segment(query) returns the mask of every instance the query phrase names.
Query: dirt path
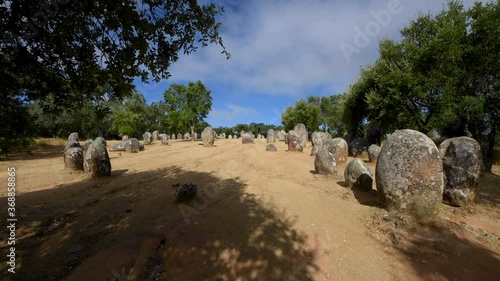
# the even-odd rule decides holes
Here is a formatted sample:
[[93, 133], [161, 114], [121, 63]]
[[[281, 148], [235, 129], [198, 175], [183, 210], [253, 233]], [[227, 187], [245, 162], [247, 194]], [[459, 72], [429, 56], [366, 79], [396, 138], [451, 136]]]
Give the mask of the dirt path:
[[[313, 157], [309, 155], [310, 147], [303, 153], [286, 152], [285, 143], [278, 143], [278, 152], [265, 152], [265, 140], [258, 139], [255, 144], [242, 145], [240, 140], [216, 140], [217, 147], [204, 148], [196, 142], [173, 140], [168, 147], [155, 143], [139, 153], [110, 152], [113, 171], [112, 176], [95, 180], [85, 180], [82, 173], [69, 173], [63, 169], [62, 157], [50, 155], [41, 159], [0, 162], [0, 170], [5, 171], [9, 165], [17, 168], [17, 214], [19, 218], [17, 233], [17, 274], [8, 276], [5, 263], [0, 263], [0, 280], [22, 280], [336, 280], [500, 280], [500, 176], [491, 173], [484, 178], [486, 187], [478, 204], [469, 208], [460, 209], [443, 206], [440, 218], [423, 224], [398, 214], [389, 214], [377, 206], [376, 192], [367, 193], [351, 192], [342, 186], [344, 164], [339, 167], [338, 176], [324, 177], [313, 174]], [[202, 194], [190, 204], [175, 204], [174, 195], [177, 183], [196, 182]], [[6, 251], [6, 231], [2, 231], [0, 247]], [[6, 206], [6, 190], [2, 189], [1, 205]], [[0, 182], [6, 182], [6, 174], [1, 173]], [[1, 208], [1, 215], [5, 217], [6, 208]], [[6, 229], [3, 220], [0, 227]]]

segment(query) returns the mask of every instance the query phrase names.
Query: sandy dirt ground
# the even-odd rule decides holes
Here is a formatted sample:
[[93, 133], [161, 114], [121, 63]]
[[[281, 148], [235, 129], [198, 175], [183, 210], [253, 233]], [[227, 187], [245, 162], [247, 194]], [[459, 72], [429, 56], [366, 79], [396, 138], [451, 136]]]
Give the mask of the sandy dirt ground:
[[[265, 152], [265, 139], [258, 139], [255, 144], [244, 144], [236, 140], [216, 140], [216, 147], [204, 148], [198, 142], [172, 140], [168, 146], [162, 146], [158, 141], [139, 153], [109, 152], [113, 171], [110, 177], [88, 180], [83, 173], [65, 171], [62, 157], [63, 141], [37, 150], [30, 156], [14, 156], [10, 161], [0, 161], [0, 182], [3, 187], [0, 194], [0, 231], [2, 254], [0, 269], [0, 280], [119, 280], [345, 280], [500, 280], [500, 167], [482, 178], [478, 204], [465, 208], [455, 208], [443, 204], [439, 217], [417, 222], [409, 216], [387, 212], [379, 206], [375, 190], [368, 192], [352, 191], [344, 187], [343, 174], [345, 164], [339, 164], [337, 176], [326, 177], [314, 174], [314, 158], [309, 155], [310, 146], [302, 153], [287, 152], [284, 142], [278, 142], [278, 152]], [[10, 165], [16, 168], [16, 274], [7, 273], [7, 198], [7, 169]], [[200, 192], [193, 202], [176, 204], [175, 191], [180, 183], [196, 183]], [[117, 142], [108, 140], [108, 147]]]

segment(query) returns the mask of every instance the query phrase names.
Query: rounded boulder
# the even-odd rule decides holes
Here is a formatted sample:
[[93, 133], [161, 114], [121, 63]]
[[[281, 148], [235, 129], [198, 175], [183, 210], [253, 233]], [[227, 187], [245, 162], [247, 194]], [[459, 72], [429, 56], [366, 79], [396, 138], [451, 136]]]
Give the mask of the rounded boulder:
[[377, 161], [376, 170], [376, 186], [380, 200], [387, 210], [395, 210], [421, 217], [434, 215], [438, 213], [442, 198], [444, 183], [443, 167], [441, 161], [438, 149], [432, 140], [422, 133], [412, 130], [407, 129], [394, 132], [389, 138], [381, 150]]
[[362, 159], [356, 158], [349, 162], [344, 171], [345, 182], [349, 188], [358, 188], [363, 191], [368, 191], [372, 190], [373, 179], [373, 175], [370, 169], [366, 163]]

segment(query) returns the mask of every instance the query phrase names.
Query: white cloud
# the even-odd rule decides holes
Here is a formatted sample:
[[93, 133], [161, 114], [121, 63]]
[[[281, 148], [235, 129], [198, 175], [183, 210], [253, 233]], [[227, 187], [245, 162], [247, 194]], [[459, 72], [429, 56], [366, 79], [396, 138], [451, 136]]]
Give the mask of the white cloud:
[[[189, 56], [182, 56], [171, 68], [172, 77], [169, 82], [202, 80], [228, 87], [235, 92], [245, 94], [256, 92], [261, 94], [300, 96], [311, 94], [322, 94], [341, 93], [359, 74], [360, 66], [372, 63], [378, 56], [378, 40], [384, 37], [397, 39], [401, 28], [408, 24], [409, 20], [415, 18], [419, 11], [436, 13], [441, 10], [445, 2], [429, 0], [417, 1], [405, 0], [365, 1], [333, 1], [317, 0], [305, 1], [301, 0], [279, 1], [245, 1], [225, 0], [226, 12], [222, 19], [222, 35], [225, 45], [232, 55], [231, 60], [226, 60], [219, 46], [211, 45]], [[370, 38], [370, 43], [347, 60], [340, 48], [341, 42], [353, 44], [355, 27], [363, 31], [369, 22], [374, 20], [371, 11], [387, 10], [387, 5], [392, 1], [399, 1], [401, 12], [392, 15], [388, 24], [380, 27], [380, 32]], [[213, 112], [214, 116], [233, 113], [229, 111]], [[324, 89], [324, 93], [310, 92], [319, 88]], [[474, 1], [468, 0], [463, 2], [468, 6]]]
[[248, 107], [244, 107], [232, 104], [226, 104], [224, 109], [213, 109], [209, 114], [207, 118], [207, 122], [211, 124], [234, 124], [235, 120], [237, 120], [243, 117], [256, 117], [260, 115], [254, 108]]

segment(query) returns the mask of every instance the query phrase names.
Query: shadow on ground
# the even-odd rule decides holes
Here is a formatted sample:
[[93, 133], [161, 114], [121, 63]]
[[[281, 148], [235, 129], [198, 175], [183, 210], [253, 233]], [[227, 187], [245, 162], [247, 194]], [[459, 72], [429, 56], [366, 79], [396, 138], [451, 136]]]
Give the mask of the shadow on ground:
[[[415, 229], [410, 229], [410, 233], [394, 234], [398, 232], [390, 232], [392, 242], [396, 247], [406, 258], [401, 262], [409, 265], [414, 269], [414, 273], [423, 280], [500, 280], [500, 254], [494, 250], [494, 246], [490, 247], [486, 244], [480, 243], [476, 240], [465, 234], [466, 230], [460, 225], [450, 225], [446, 223], [445, 225], [434, 224], [432, 225], [420, 225]], [[481, 235], [479, 232], [472, 235]], [[496, 244], [498, 247], [498, 242], [491, 242]]]
[[[187, 171], [175, 166], [136, 174], [125, 171], [116, 171], [109, 177], [58, 186], [52, 189], [18, 195], [16, 203], [17, 226], [16, 257], [16, 275], [7, 275], [7, 266], [5, 262], [0, 263], [0, 280], [201, 280], [312, 280], [313, 273], [318, 270], [316, 264], [316, 249], [308, 244], [308, 237], [294, 228], [295, 221], [283, 212], [279, 212], [254, 195], [245, 192], [246, 184], [237, 178], [220, 179], [211, 173]], [[200, 192], [194, 201], [184, 204], [176, 204], [174, 199], [175, 185], [187, 182], [197, 183]], [[2, 230], [0, 247], [5, 254], [7, 250], [6, 240], [8, 233]], [[7, 198], [1, 197], [1, 205], [6, 204]], [[0, 212], [4, 218], [7, 214], [3, 207]], [[6, 229], [4, 220], [0, 227]]]

